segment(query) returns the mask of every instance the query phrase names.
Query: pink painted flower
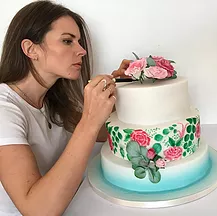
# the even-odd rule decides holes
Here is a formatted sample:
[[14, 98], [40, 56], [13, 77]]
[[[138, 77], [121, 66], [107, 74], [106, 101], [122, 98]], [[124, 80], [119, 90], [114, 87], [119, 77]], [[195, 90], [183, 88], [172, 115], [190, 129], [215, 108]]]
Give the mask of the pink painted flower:
[[152, 56], [152, 58], [156, 63], [161, 60], [165, 58], [161, 56]]
[[164, 159], [160, 158], [156, 161], [156, 167], [161, 168], [165, 168], [166, 165], [166, 161]]
[[150, 148], [149, 150], [148, 148], [147, 154], [147, 158], [151, 160], [155, 157], [156, 153], [154, 149], [155, 148]]
[[166, 159], [170, 161], [173, 160], [178, 160], [182, 155], [183, 149], [180, 147], [174, 146], [176, 147], [171, 147], [165, 150], [164, 153]]
[[136, 141], [140, 146], [144, 146], [145, 147], [149, 145], [150, 143], [150, 138], [148, 134], [144, 131], [140, 129], [136, 130], [135, 130], [131, 133], [130, 137], [131, 135], [131, 140]]
[[146, 58], [141, 58], [141, 59], [134, 61], [131, 63], [130, 64], [126, 71], [125, 70], [125, 75], [129, 76], [133, 76], [137, 78], [139, 78], [140, 75], [142, 70], [147, 66], [147, 63]]
[[107, 137], [108, 135], [108, 139], [109, 145], [111, 150], [113, 150], [114, 147], [113, 146], [111, 135], [108, 133]]
[[168, 75], [168, 74], [167, 70], [164, 69], [160, 67], [156, 66], [152, 66], [150, 67], [145, 69], [144, 72], [145, 76], [149, 78], [163, 79], [167, 77]]
[[196, 138], [200, 138], [201, 128], [200, 127], [200, 123], [197, 123], [196, 128], [196, 133], [195, 134]]
[[167, 77], [172, 77], [174, 73], [174, 68], [170, 62], [170, 61], [165, 59], [162, 57], [156, 57], [154, 58], [153, 56], [153, 58], [155, 61], [157, 66], [158, 66], [166, 70], [167, 70], [168, 74]]

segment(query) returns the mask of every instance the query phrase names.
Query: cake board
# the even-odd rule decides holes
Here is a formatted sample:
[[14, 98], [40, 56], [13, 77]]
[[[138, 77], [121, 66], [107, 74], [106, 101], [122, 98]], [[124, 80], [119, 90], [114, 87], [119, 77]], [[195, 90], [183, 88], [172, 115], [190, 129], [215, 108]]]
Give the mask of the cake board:
[[162, 208], [175, 206], [191, 202], [201, 198], [207, 195], [217, 188], [217, 151], [210, 147], [209, 146], [209, 151], [211, 162], [211, 169], [204, 178], [197, 182], [187, 187], [171, 191], [157, 192], [137, 192], [123, 189], [114, 185], [113, 185], [104, 178], [101, 166], [101, 158], [100, 154], [95, 156], [88, 167], [88, 180], [92, 188], [98, 195], [107, 200], [115, 204], [129, 207], [144, 208]]

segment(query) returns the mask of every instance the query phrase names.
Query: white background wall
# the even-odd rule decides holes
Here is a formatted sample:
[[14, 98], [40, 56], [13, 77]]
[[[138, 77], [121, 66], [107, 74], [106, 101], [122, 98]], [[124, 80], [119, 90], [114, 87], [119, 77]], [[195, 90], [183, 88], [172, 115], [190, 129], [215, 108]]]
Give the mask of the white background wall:
[[[132, 51], [136, 52], [139, 56], [156, 55], [162, 55], [167, 58], [172, 59], [176, 61], [176, 69], [179, 75], [186, 76], [189, 81], [189, 91], [193, 105], [200, 109], [202, 123], [217, 123], [217, 24], [217, 0], [61, 0], [58, 1], [83, 16], [87, 23], [91, 32], [95, 64], [95, 73], [111, 73], [119, 64], [123, 58], [134, 59]], [[0, 4], [0, 52], [4, 35], [11, 19], [20, 8], [30, 2], [29, 0], [8, 0]]]

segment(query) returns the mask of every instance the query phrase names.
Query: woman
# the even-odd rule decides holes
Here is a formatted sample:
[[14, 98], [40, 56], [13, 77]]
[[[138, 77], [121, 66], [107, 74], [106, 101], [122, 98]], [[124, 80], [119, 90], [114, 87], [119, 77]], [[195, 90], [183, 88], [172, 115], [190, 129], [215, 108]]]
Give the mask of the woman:
[[114, 71], [113, 75], [100, 75], [88, 82], [90, 78], [90, 47], [87, 29], [83, 20], [79, 15], [59, 5], [46, 1], [38, 1], [29, 4], [20, 10], [13, 19], [8, 29], [4, 42], [0, 66], [0, 179], [0, 215], [41, 215], [61, 215], [67, 207], [73, 197], [81, 182], [83, 174], [87, 165], [88, 158], [96, 140], [105, 141], [106, 135], [104, 123], [112, 111], [116, 100], [115, 91], [115, 84], [112, 78], [121, 75], [130, 62], [124, 59], [118, 70]]

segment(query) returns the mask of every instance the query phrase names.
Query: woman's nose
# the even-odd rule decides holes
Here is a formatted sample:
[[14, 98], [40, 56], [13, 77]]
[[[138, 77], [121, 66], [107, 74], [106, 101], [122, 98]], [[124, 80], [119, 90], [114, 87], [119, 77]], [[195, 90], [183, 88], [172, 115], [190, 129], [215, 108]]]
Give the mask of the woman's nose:
[[77, 51], [77, 56], [84, 56], [88, 53], [87, 52], [79, 43], [78, 53]]

